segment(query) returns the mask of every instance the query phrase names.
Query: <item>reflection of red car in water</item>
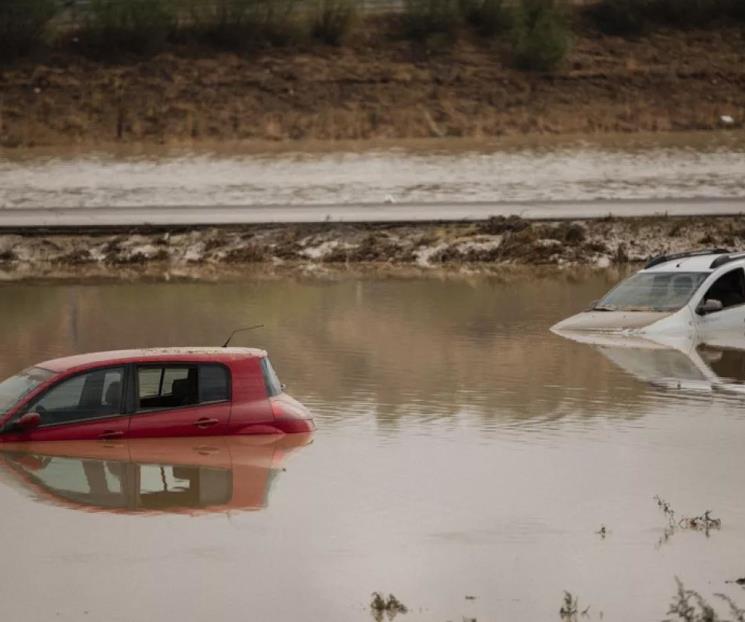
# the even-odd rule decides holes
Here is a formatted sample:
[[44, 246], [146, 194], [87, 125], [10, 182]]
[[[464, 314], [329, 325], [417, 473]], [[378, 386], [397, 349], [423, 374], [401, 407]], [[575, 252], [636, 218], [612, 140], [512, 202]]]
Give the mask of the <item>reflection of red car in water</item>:
[[169, 437], [189, 437], [312, 432], [315, 427], [310, 414], [304, 406], [285, 393], [264, 351], [246, 348], [165, 348], [94, 353], [51, 360], [30, 368], [0, 383], [0, 442]]
[[0, 467], [6, 483], [20, 484], [40, 500], [77, 509], [96, 511], [151, 513], [169, 512], [188, 513], [258, 510], [266, 507], [271, 486], [288, 453], [311, 442], [310, 434], [164, 439], [142, 439], [99, 443], [81, 442], [29, 443], [7, 444], [0, 447]]

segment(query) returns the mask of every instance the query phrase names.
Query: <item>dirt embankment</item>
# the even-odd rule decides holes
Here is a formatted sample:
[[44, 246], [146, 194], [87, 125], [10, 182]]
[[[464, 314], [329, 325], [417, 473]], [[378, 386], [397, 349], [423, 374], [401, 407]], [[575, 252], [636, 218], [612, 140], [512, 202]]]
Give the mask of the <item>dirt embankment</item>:
[[458, 43], [435, 49], [366, 32], [342, 48], [273, 49], [245, 55], [173, 49], [154, 58], [119, 64], [100, 63], [69, 51], [56, 51], [49, 58], [23, 61], [0, 70], [0, 146], [18, 146], [121, 141], [178, 143], [205, 140], [387, 139], [454, 136], [481, 137], [533, 133], [576, 133], [706, 129], [745, 126], [745, 30], [726, 29], [660, 32], [635, 41], [589, 33], [576, 35], [574, 48], [561, 69], [552, 74], [533, 74], [510, 69], [504, 45], [463, 38]]
[[150, 275], [196, 277], [257, 270], [318, 271], [326, 268], [385, 267], [430, 271], [438, 269], [483, 272], [503, 269], [508, 266], [576, 266], [605, 267], [643, 261], [656, 254], [704, 247], [745, 248], [745, 217], [614, 219], [579, 221], [529, 222], [516, 217], [500, 218], [471, 223], [439, 223], [408, 225], [361, 225], [339, 224], [263, 226], [117, 232], [63, 233], [8, 233], [0, 235], [0, 279], [13, 280], [26, 278], [99, 276], [122, 277]]

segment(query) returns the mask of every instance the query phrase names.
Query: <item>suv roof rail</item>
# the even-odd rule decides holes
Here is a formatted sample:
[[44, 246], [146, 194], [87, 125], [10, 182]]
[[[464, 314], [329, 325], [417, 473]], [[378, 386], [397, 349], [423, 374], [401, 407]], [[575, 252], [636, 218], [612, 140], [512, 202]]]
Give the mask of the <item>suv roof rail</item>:
[[[726, 249], [714, 248], [712, 249], [695, 250], [669, 254], [665, 254], [659, 255], [653, 258], [645, 265], [644, 269], [648, 269], [657, 265], [670, 261], [691, 257], [715, 254], [719, 255], [728, 254], [732, 251]], [[718, 257], [715, 262], [722, 258]], [[712, 268], [714, 267], [712, 263]]]
[[729, 254], [722, 256], [716, 258], [710, 265], [710, 269], [715, 269], [721, 266], [734, 261], [745, 258], [745, 252], [736, 252], [738, 253]]

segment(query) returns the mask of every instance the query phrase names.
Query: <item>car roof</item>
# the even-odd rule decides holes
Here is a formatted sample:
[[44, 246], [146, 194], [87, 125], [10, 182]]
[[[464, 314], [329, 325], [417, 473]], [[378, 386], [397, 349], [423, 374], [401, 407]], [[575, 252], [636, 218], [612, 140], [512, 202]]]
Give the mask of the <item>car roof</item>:
[[152, 348], [106, 351], [81, 354], [53, 359], [35, 365], [54, 372], [65, 372], [99, 366], [110, 363], [114, 365], [138, 362], [175, 362], [188, 363], [199, 362], [203, 363], [208, 362], [226, 363], [233, 360], [266, 356], [266, 352], [260, 349], [237, 347], [170, 347], [166, 348]]
[[[712, 263], [717, 259], [727, 257], [731, 253], [712, 253], [710, 254], [703, 254], [684, 257], [673, 258], [669, 260], [658, 263], [652, 267], [643, 269], [644, 272], [669, 272], [673, 271], [690, 272], [711, 272], [720, 266], [712, 267]], [[738, 257], [738, 258], [719, 265], [729, 267], [734, 267], [741, 265], [745, 262], [745, 257]]]

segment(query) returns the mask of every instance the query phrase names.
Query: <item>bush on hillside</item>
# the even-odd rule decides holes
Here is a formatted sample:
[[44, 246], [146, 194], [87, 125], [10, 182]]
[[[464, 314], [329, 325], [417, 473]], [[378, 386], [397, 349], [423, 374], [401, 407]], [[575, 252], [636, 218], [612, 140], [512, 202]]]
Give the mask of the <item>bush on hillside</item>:
[[513, 34], [513, 59], [517, 68], [536, 71], [550, 71], [556, 68], [565, 58], [572, 46], [572, 38], [570, 28], [563, 8], [557, 0], [522, 0], [517, 9]]
[[98, 54], [113, 55], [124, 52], [140, 54], [150, 54], [159, 51], [177, 26], [177, 14], [175, 5], [172, 0], [92, 0], [83, 26], [79, 34], [81, 45], [85, 48]]
[[414, 39], [425, 39], [433, 35], [454, 35], [459, 25], [460, 12], [458, 0], [405, 0], [403, 17], [406, 34]]
[[464, 19], [476, 32], [485, 37], [492, 37], [500, 34], [510, 29], [513, 21], [512, 12], [504, 0], [460, 0], [460, 9]]
[[312, 19], [311, 33], [313, 37], [330, 45], [340, 45], [349, 33], [358, 16], [358, 6], [356, 0], [318, 0]]
[[741, 0], [601, 0], [587, 8], [587, 13], [598, 29], [607, 34], [630, 36], [636, 36], [656, 27], [693, 28], [705, 27], [715, 23], [724, 23], [728, 21], [745, 22], [745, 1]]
[[47, 24], [57, 12], [57, 5], [55, 0], [0, 0], [0, 58], [11, 58], [28, 53], [43, 40]]
[[244, 49], [267, 45], [283, 45], [298, 39], [300, 28], [298, 17], [298, 0], [216, 0], [212, 3], [201, 0], [191, 0], [190, 19], [191, 24], [189, 29], [209, 44], [228, 49]]

